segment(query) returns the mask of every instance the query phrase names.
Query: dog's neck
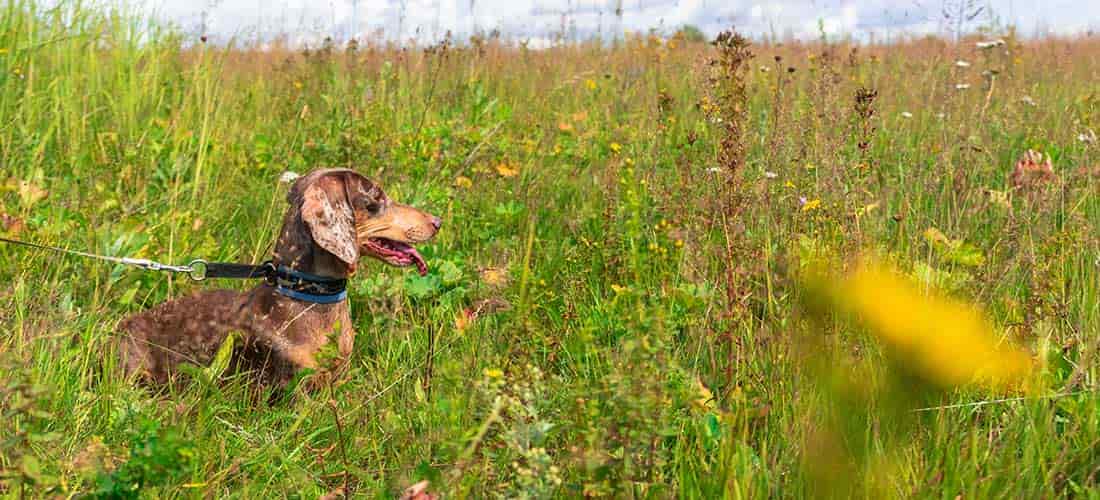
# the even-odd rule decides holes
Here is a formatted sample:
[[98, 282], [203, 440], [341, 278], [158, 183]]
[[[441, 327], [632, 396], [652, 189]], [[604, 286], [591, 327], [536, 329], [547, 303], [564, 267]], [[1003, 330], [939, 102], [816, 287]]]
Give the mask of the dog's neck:
[[302, 220], [299, 211], [291, 209], [287, 212], [279, 237], [275, 245], [273, 263], [277, 266], [285, 266], [291, 269], [320, 276], [332, 278], [346, 278], [350, 275], [348, 267], [334, 255], [320, 247], [314, 242], [307, 226]]

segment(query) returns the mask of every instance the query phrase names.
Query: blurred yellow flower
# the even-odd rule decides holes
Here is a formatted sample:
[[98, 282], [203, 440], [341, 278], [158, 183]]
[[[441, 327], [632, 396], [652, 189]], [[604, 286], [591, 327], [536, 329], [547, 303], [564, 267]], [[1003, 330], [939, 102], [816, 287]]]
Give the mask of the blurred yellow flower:
[[500, 268], [490, 267], [480, 270], [480, 276], [483, 283], [493, 287], [499, 287], [505, 285], [509, 279], [505, 270]]
[[495, 379], [502, 378], [504, 374], [502, 370], [494, 368], [487, 368], [483, 370], [483, 373], [486, 377]]
[[574, 130], [574, 129], [573, 125], [567, 122], [563, 121], [558, 123], [558, 129], [563, 132], [570, 132]]
[[804, 203], [801, 208], [801, 212], [807, 212], [815, 210], [819, 208], [821, 204], [821, 199], [812, 199], [814, 200], [809, 200]]
[[518, 168], [511, 166], [503, 162], [498, 164], [495, 168], [497, 172], [501, 177], [510, 178], [516, 176], [518, 173]]
[[469, 177], [461, 176], [456, 177], [454, 181], [454, 186], [459, 188], [468, 189], [472, 187], [472, 181]]
[[612, 142], [610, 145], [610, 149], [615, 153], [617, 154], [621, 152], [622, 148], [622, 146], [616, 142]]
[[991, 326], [979, 311], [971, 305], [932, 295], [922, 294], [919, 288], [889, 268], [872, 261], [860, 266], [854, 274], [838, 282], [831, 279], [817, 282], [826, 289], [834, 307], [851, 314], [867, 327], [871, 333], [887, 347], [901, 365], [923, 379], [944, 388], [950, 388], [974, 384], [993, 389], [1018, 387], [1025, 381], [1032, 368], [1032, 360], [1027, 353], [997, 338]]
[[629, 287], [623, 286], [616, 284], [612, 284], [611, 287], [613, 291], [616, 295], [620, 295], [629, 292]]
[[591, 79], [586, 79], [585, 81], [585, 85], [587, 89], [591, 91], [596, 89], [597, 85], [595, 81]]

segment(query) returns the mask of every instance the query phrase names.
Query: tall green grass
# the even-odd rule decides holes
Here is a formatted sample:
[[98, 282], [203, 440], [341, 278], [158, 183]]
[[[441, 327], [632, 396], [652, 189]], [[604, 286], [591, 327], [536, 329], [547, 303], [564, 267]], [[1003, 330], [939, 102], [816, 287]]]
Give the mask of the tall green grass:
[[[1077, 137], [1099, 129], [1096, 39], [1016, 41], [993, 53], [928, 38], [894, 46], [800, 45], [756, 46], [745, 80], [744, 164], [738, 172], [739, 217], [721, 221], [726, 171], [713, 172], [723, 133], [707, 110], [716, 97], [705, 59], [716, 54], [706, 45], [637, 37], [609, 49], [583, 43], [535, 52], [489, 40], [424, 48], [321, 46], [307, 50], [210, 47], [127, 13], [69, 3], [50, 11], [23, 0], [0, 5], [0, 207], [5, 235], [95, 252], [181, 263], [196, 258], [257, 263], [268, 257], [284, 204], [283, 172], [349, 166], [381, 182], [391, 196], [444, 217], [444, 231], [423, 250], [432, 271], [427, 278], [369, 263], [353, 281], [350, 298], [358, 335], [351, 374], [338, 386], [269, 403], [246, 378], [193, 384], [159, 395], [124, 381], [111, 349], [114, 325], [131, 313], [196, 289], [245, 283], [204, 283], [0, 245], [0, 414], [0, 493], [11, 496], [87, 493], [157, 496], [319, 496], [347, 487], [357, 496], [391, 496], [423, 478], [449, 496], [763, 497], [828, 495], [954, 497], [1095, 495], [1099, 412], [1094, 394], [926, 412], [896, 425], [880, 396], [851, 389], [852, 380], [887, 387], [899, 372], [860, 330], [836, 318], [811, 318], [793, 274], [806, 255], [877, 251], [928, 287], [986, 307], [1002, 336], [1025, 346], [1040, 360], [1041, 396], [1094, 388], [1100, 308], [1097, 147]], [[1052, 155], [1058, 181], [1035, 192], [1011, 192], [1007, 174], [1029, 147]], [[929, 226], [973, 246], [985, 259], [977, 266], [957, 262], [922, 237]], [[1007, 396], [964, 390], [921, 395], [910, 404], [949, 404]], [[859, 86], [878, 90], [870, 118], [858, 118], [853, 101]], [[814, 368], [819, 363], [840, 368], [836, 384]]]

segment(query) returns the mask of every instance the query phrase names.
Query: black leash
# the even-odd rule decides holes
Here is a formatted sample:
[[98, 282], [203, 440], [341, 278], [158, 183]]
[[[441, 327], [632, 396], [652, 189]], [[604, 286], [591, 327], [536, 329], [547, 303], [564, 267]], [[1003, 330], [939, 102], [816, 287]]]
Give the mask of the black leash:
[[228, 278], [232, 279], [273, 278], [278, 275], [278, 270], [270, 261], [259, 265], [228, 263], [210, 263], [203, 259], [196, 259], [185, 265], [170, 265], [146, 259], [100, 255], [53, 246], [0, 237], [1, 242], [33, 248], [42, 249], [60, 253], [136, 267], [144, 270], [183, 273], [195, 281], [201, 281], [211, 278]]
[[296, 300], [321, 304], [331, 304], [345, 300], [347, 296], [347, 279], [320, 276], [296, 270], [283, 266], [277, 266], [270, 260], [258, 265], [233, 263], [212, 263], [202, 259], [196, 259], [185, 265], [170, 265], [146, 259], [100, 255], [58, 247], [0, 237], [0, 242], [40, 249], [97, 260], [132, 266], [151, 271], [161, 271], [186, 274], [193, 281], [202, 281], [212, 278], [239, 279], [262, 279], [275, 288], [276, 292]]

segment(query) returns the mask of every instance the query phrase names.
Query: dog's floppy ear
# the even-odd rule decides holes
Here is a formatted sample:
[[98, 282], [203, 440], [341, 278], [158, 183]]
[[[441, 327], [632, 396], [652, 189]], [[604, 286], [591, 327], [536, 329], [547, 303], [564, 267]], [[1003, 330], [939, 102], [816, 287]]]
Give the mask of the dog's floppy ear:
[[353, 271], [359, 258], [359, 250], [355, 230], [354, 212], [347, 194], [347, 175], [320, 175], [307, 184], [302, 192], [302, 199], [300, 211], [301, 217], [308, 227], [315, 243], [341, 260]]

